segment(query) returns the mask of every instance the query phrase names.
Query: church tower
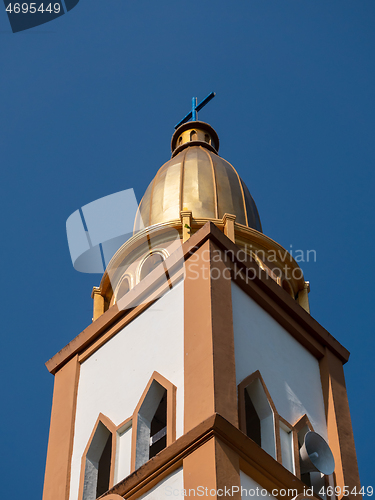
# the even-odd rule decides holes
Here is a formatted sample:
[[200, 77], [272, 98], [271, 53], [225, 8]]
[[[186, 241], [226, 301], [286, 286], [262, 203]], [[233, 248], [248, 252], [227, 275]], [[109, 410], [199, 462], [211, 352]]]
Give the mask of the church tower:
[[259, 213], [248, 189], [233, 166], [219, 155], [219, 138], [212, 127], [193, 116], [193, 121], [182, 123], [171, 137], [172, 158], [160, 168], [142, 198], [134, 223], [134, 233], [114, 255], [93, 293], [94, 315], [92, 323], [45, 364], [55, 378], [43, 500], [136, 500], [164, 500], [191, 497], [261, 497], [284, 499], [320, 498], [331, 500], [348, 496], [359, 500], [360, 483], [343, 369], [350, 353], [310, 315], [308, 299], [309, 286], [293, 256], [262, 232]]

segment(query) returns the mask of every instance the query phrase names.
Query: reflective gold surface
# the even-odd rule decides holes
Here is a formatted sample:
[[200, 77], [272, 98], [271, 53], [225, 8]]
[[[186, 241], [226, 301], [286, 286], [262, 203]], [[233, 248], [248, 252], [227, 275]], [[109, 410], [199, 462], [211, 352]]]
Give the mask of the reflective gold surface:
[[191, 121], [183, 124], [175, 131], [172, 137], [171, 143], [172, 157], [176, 155], [186, 147], [193, 145], [203, 145], [212, 152], [218, 153], [219, 149], [219, 139], [215, 130], [207, 123], [199, 121]]
[[232, 165], [213, 152], [201, 145], [191, 145], [187, 147], [162, 166], [149, 186], [140, 205], [140, 213], [145, 227], [179, 218], [181, 210], [188, 210], [192, 212], [193, 218], [220, 219], [227, 213], [235, 215], [237, 223], [262, 231], [259, 215], [255, 204], [247, 188]]
[[[248, 189], [232, 165], [218, 155], [219, 140], [215, 131], [207, 124], [200, 122], [190, 122], [181, 126], [175, 133], [172, 139], [172, 158], [161, 167], [147, 189], [139, 207], [135, 222], [134, 235], [114, 255], [103, 276], [100, 286], [100, 293], [104, 297], [106, 307], [114, 302], [116, 293], [124, 276], [131, 276], [131, 289], [140, 281], [139, 264], [150, 255], [150, 241], [153, 240], [153, 251], [162, 252], [167, 257], [180, 246], [180, 238], [185, 242], [209, 221], [211, 222], [239, 247], [240, 251], [254, 259], [262, 269], [304, 307], [308, 311], [307, 290], [302, 271], [290, 254], [278, 244], [263, 234], [257, 208]], [[214, 145], [203, 141], [206, 137], [200, 133], [210, 134], [209, 139]], [[196, 130], [197, 136], [190, 134]]]

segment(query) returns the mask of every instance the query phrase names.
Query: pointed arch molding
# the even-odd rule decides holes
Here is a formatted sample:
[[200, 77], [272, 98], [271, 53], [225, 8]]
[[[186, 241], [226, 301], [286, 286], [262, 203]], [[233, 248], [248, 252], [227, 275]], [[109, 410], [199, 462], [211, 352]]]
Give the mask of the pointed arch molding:
[[293, 441], [294, 463], [295, 476], [301, 478], [300, 471], [298, 435], [298, 434], [304, 427], [308, 427], [309, 430], [314, 431], [313, 427], [307, 415], [304, 415], [293, 424], [291, 424], [277, 413], [276, 407], [272, 399], [264, 381], [258, 369], [242, 381], [238, 386], [238, 404], [239, 426], [240, 430], [245, 434], [247, 434], [246, 424], [245, 401], [244, 391], [254, 380], [258, 379], [262, 385], [263, 389], [274, 415], [274, 425], [276, 454], [276, 460], [282, 465], [282, 454], [280, 432], [280, 423], [289, 429], [292, 434]]
[[[78, 496], [79, 500], [83, 500], [84, 485], [86, 462], [87, 456], [98, 427], [100, 423], [106, 427], [111, 434], [112, 438], [111, 461], [110, 473], [109, 488], [113, 488], [114, 484], [115, 465], [116, 457], [117, 433], [126, 426], [132, 426], [132, 417], [127, 419], [117, 426], [107, 417], [100, 412], [81, 459], [81, 469], [79, 487], [79, 494]], [[109, 495], [107, 500], [115, 500], [116, 495]]]
[[305, 413], [293, 426], [293, 428], [297, 433], [301, 430], [306, 426], [311, 430], [309, 431], [313, 431], [314, 429], [307, 415]]
[[116, 453], [116, 427], [110, 419], [104, 415], [100, 413], [98, 418], [95, 424], [92, 432], [81, 459], [81, 470], [79, 488], [79, 494], [78, 498], [82, 500], [84, 491], [84, 484], [86, 465], [87, 455], [88, 453], [100, 423], [106, 427], [112, 436], [111, 462], [110, 477], [109, 484], [112, 488], [114, 480], [114, 465]]
[[298, 434], [304, 427], [308, 427], [309, 431], [315, 431], [307, 415], [305, 414], [292, 426], [293, 438], [293, 444], [295, 463], [295, 474], [300, 480], [301, 476], [300, 467], [299, 446]]
[[280, 434], [279, 415], [276, 409], [276, 407], [273, 401], [261, 375], [259, 370], [257, 370], [240, 382], [238, 386], [238, 404], [239, 426], [240, 430], [245, 434], [247, 434], [246, 423], [245, 400], [244, 390], [253, 382], [258, 379], [261, 384], [274, 416], [274, 430], [275, 440], [276, 460], [280, 463], [282, 463], [281, 449]]
[[[111, 494], [106, 495], [102, 497], [103, 499], [104, 500], [124, 500], [124, 497], [120, 496], [121, 495], [111, 493]], [[314, 500], [316, 500], [315, 498]]]
[[163, 387], [167, 392], [167, 432], [166, 447], [176, 440], [176, 392], [177, 388], [168, 380], [156, 371], [152, 375], [136, 407], [132, 417], [133, 426], [132, 437], [131, 469], [134, 473], [136, 466], [137, 431], [138, 421], [138, 415], [142, 405], [148, 393], [153, 382], [155, 381]]

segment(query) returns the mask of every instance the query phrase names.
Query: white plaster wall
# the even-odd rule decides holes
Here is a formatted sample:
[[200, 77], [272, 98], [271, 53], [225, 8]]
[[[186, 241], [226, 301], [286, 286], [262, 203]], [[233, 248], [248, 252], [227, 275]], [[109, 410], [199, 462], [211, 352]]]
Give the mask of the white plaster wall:
[[268, 389], [279, 414], [293, 425], [306, 412], [315, 430], [327, 440], [326, 425], [322, 390], [318, 360], [310, 353], [279, 324], [251, 298], [234, 283], [232, 283], [232, 292], [234, 335], [237, 384], [253, 372], [259, 370]]
[[121, 480], [129, 475], [131, 471], [131, 453], [132, 431], [132, 426], [128, 426], [124, 431], [118, 433], [116, 438], [117, 442], [116, 447], [116, 459], [114, 481], [115, 484]]
[[105, 344], [81, 365], [78, 389], [74, 440], [71, 471], [70, 500], [77, 500], [78, 494], [81, 463], [81, 458], [100, 412], [106, 415], [116, 426], [131, 416], [153, 372], [157, 371], [177, 387], [176, 438], [180, 437], [183, 432], [183, 293], [183, 283], [180, 283], [156, 302]]
[[241, 496], [242, 499], [249, 498], [259, 498], [257, 497], [274, 499], [277, 498], [273, 496], [254, 480], [249, 476], [242, 471], [240, 471]]
[[280, 422], [280, 437], [282, 457], [282, 463], [284, 467], [294, 474], [295, 473], [294, 460], [293, 440], [293, 436], [292, 432], [288, 429], [284, 428], [283, 424]]
[[139, 497], [139, 500], [149, 499], [152, 500], [169, 500], [167, 499], [175, 500], [179, 499], [184, 500], [183, 491], [183, 470], [184, 469], [180, 468], [169, 475], [163, 480], [145, 494]]

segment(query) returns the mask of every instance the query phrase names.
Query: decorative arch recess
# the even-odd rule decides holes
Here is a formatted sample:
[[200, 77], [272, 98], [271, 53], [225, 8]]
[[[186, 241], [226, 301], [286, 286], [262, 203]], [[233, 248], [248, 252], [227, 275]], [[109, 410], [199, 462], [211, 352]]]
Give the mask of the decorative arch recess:
[[154, 270], [157, 266], [163, 263], [170, 254], [164, 249], [154, 249], [144, 257], [139, 264], [137, 272], [137, 283], [138, 283]]
[[301, 474], [300, 449], [304, 443], [305, 434], [310, 431], [315, 431], [307, 415], [305, 414], [293, 425], [294, 443], [295, 469], [296, 470], [295, 475], [299, 478], [309, 487], [313, 487], [315, 491], [319, 491], [323, 487], [334, 486], [334, 473], [331, 475], [323, 475], [317, 471], [312, 471]]
[[125, 274], [121, 279], [119, 283], [116, 288], [115, 294], [114, 295], [115, 297], [114, 302], [117, 303], [127, 292], [131, 290], [132, 286], [132, 280], [130, 275], [129, 274]]
[[293, 429], [294, 445], [295, 467], [295, 475], [301, 479], [299, 451], [300, 448], [303, 444], [305, 434], [309, 431], [315, 431], [307, 415], [305, 414], [294, 424]]
[[[88, 500], [95, 499], [113, 486], [119, 479], [116, 475], [117, 458], [118, 448], [118, 440], [121, 433], [132, 427], [132, 417], [128, 418], [116, 427], [110, 419], [104, 415], [100, 413], [85, 449], [81, 461], [81, 469], [79, 489], [79, 494], [78, 498], [81, 500]], [[111, 447], [109, 471], [106, 484], [99, 488], [99, 495], [97, 490], [98, 484], [98, 468], [101, 457], [108, 442], [109, 436], [111, 439]], [[116, 495], [107, 495], [108, 500], [115, 500]]]
[[253, 440], [275, 459], [281, 462], [280, 434], [279, 429], [279, 417], [272, 399], [258, 369], [242, 381], [238, 386], [238, 402], [239, 424], [240, 430]]
[[197, 132], [194, 130], [193, 129], [190, 133], [190, 141], [196, 141], [197, 139]]
[[116, 446], [116, 427], [109, 418], [102, 414], [100, 414], [97, 420], [81, 459], [81, 471], [79, 491], [79, 500], [94, 500], [106, 491], [113, 486], [114, 477]]
[[154, 372], [147, 385], [137, 405], [132, 418], [133, 425], [132, 440], [132, 449], [131, 470], [133, 471], [137, 469], [149, 460], [152, 456], [165, 447], [170, 445], [176, 438], [176, 387], [169, 381], [157, 372]]
[[246, 377], [238, 386], [238, 402], [239, 424], [240, 430], [248, 436], [287, 469], [309, 486], [313, 485], [318, 490], [325, 484], [327, 485], [332, 478], [327, 476], [321, 478], [319, 473], [309, 471], [301, 476], [300, 455], [300, 449], [303, 445], [305, 434], [309, 431], [315, 431], [306, 413], [293, 425], [279, 415], [261, 375], [259, 370]]

